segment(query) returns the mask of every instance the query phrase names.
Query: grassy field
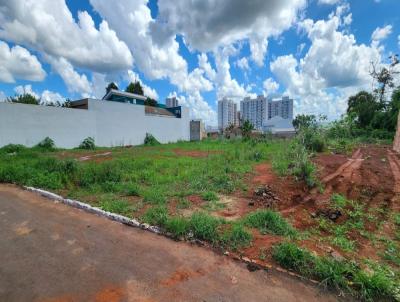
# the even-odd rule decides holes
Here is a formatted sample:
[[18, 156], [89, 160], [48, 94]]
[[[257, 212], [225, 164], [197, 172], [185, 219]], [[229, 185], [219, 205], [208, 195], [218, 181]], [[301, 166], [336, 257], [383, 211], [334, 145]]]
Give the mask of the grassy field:
[[[314, 225], [306, 229], [298, 229], [292, 225], [294, 221], [283, 217], [279, 211], [257, 207], [237, 219], [229, 220], [217, 214], [226, 206], [221, 199], [231, 196], [247, 195], [255, 166], [261, 163], [271, 163], [277, 175], [283, 176], [291, 174], [306, 187], [316, 187], [322, 190], [316, 172], [316, 167], [310, 160], [310, 155], [302, 145], [290, 141], [266, 139], [251, 140], [207, 140], [200, 142], [181, 142], [172, 144], [134, 147], [100, 148], [93, 150], [63, 150], [40, 147], [28, 148], [12, 145], [0, 149], [0, 182], [31, 186], [50, 190], [67, 197], [81, 200], [108, 211], [136, 218], [144, 222], [160, 226], [178, 238], [195, 238], [204, 240], [215, 246], [244, 256], [259, 238], [274, 238], [278, 241], [269, 251], [261, 246], [259, 260], [265, 260], [269, 254], [272, 260], [284, 267], [321, 281], [328, 286], [366, 300], [381, 298], [394, 300], [399, 298], [399, 261], [400, 217], [398, 213], [391, 213], [397, 236], [382, 239], [387, 247], [381, 261], [357, 262], [354, 257], [340, 260], [327, 256], [317, 255], [301, 245], [311, 238], [317, 242], [328, 241], [346, 253], [357, 253], [356, 244], [348, 234], [355, 231], [364, 232], [364, 221], [378, 219], [379, 212], [365, 211], [362, 204], [349, 200], [338, 194], [332, 194], [332, 203], [336, 209], [342, 210], [349, 219], [339, 225], [327, 219], [317, 218]], [[363, 232], [373, 240], [372, 234]], [[343, 152], [349, 152], [350, 148], [345, 147]]]

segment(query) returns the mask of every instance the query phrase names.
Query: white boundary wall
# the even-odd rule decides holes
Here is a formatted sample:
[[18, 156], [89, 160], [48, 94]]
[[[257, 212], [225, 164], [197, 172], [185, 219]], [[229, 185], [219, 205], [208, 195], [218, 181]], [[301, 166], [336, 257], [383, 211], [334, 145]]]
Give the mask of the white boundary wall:
[[146, 133], [150, 133], [162, 143], [175, 142], [179, 140], [189, 140], [190, 136], [189, 119], [189, 112], [187, 108], [182, 107], [182, 117], [178, 118], [163, 116], [155, 116], [145, 115], [145, 106], [114, 102], [88, 99], [88, 110], [79, 109], [19, 104], [0, 102], [0, 147], [11, 143], [33, 146], [48, 136], [54, 140], [57, 147], [66, 148], [75, 148], [87, 137], [93, 137], [97, 145], [106, 147], [128, 145], [138, 145], [143, 143]]

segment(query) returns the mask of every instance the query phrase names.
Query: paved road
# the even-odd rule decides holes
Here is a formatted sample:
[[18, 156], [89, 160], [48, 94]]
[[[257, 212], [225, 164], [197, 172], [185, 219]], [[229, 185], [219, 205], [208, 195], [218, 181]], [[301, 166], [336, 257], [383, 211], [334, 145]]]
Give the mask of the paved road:
[[243, 265], [203, 248], [184, 243], [175, 242], [166, 238], [137, 229], [125, 226], [61, 204], [56, 204], [33, 193], [24, 191], [12, 186], [0, 185], [0, 301], [39, 301], [43, 302], [56, 301], [213, 301], [336, 301], [335, 297], [324, 294], [313, 286], [279, 273], [262, 271], [250, 272]]

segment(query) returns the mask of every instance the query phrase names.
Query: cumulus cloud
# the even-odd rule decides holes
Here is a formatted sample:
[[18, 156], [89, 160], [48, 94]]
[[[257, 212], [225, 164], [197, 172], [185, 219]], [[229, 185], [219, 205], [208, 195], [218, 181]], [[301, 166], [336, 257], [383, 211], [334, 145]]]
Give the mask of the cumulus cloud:
[[237, 60], [236, 62], [236, 66], [245, 71], [249, 70], [250, 69], [249, 65], [248, 60], [246, 57], [242, 57], [242, 58]]
[[58, 93], [47, 90], [45, 90], [41, 93], [36, 92], [32, 89], [32, 85], [28, 84], [30, 85], [23, 85], [25, 86], [19, 85], [15, 87], [14, 88], [14, 92], [18, 95], [29, 94], [39, 99], [45, 104], [58, 103], [56, 102], [63, 104], [61, 103], [65, 102], [65, 98]]
[[6, 1], [2, 0], [0, 14], [0, 38], [33, 48], [50, 56], [67, 60], [76, 66], [102, 72], [129, 68], [132, 64], [132, 56], [126, 44], [119, 39], [114, 31], [110, 29], [106, 21], [102, 21], [98, 30], [91, 16], [85, 11], [78, 13], [78, 18], [76, 22], [64, 0], [51, 0], [29, 1], [20, 0]]
[[354, 93], [357, 89], [369, 87], [370, 81], [369, 69], [371, 61], [380, 62], [381, 58], [380, 50], [373, 45], [369, 46], [357, 43], [354, 36], [346, 33], [340, 29], [342, 22], [339, 14], [333, 14], [326, 20], [315, 21], [308, 19], [302, 21], [298, 26], [305, 31], [311, 43], [309, 50], [302, 59], [298, 60], [292, 55], [280, 56], [270, 64], [270, 69], [281, 84], [285, 86], [289, 94], [297, 98], [296, 104], [298, 112], [323, 112], [331, 118], [338, 117], [346, 108], [346, 100], [349, 94]]
[[2, 102], [6, 100], [6, 96], [4, 92], [2, 91], [0, 91], [0, 102]]
[[41, 64], [37, 58], [37, 57], [33, 55], [26, 49], [17, 45], [10, 48], [6, 42], [0, 41], [0, 82], [12, 83], [16, 81], [16, 79], [21, 79], [33, 81], [40, 81], [44, 79], [46, 75], [46, 73], [43, 69]]
[[271, 78], [267, 78], [263, 83], [263, 86], [265, 94], [267, 95], [275, 93], [279, 88], [279, 84]]
[[70, 93], [74, 93], [75, 92], [80, 94], [83, 96], [89, 96], [92, 92], [92, 85], [85, 74], [79, 74], [74, 68], [71, 63], [64, 58], [60, 58], [56, 59], [52, 57], [48, 57], [48, 60], [51, 64], [53, 68], [61, 77], [64, 81]]
[[296, 21], [299, 13], [306, 4], [306, 0], [275, 0], [267, 1], [263, 0], [247, 1], [236, 0], [186, 1], [178, 1], [167, 0], [158, 2], [159, 13], [156, 21], [151, 27], [151, 31], [157, 43], [162, 45], [169, 40], [165, 37], [182, 34], [187, 44], [190, 48], [202, 51], [215, 51], [218, 47], [230, 45], [234, 42], [247, 39], [250, 43], [251, 55], [254, 61], [259, 65], [263, 65], [264, 57], [267, 50], [268, 38], [272, 36], [278, 36], [293, 25]]
[[387, 38], [392, 32], [392, 27], [391, 25], [387, 25], [387, 26], [380, 28], [382, 27], [377, 27], [374, 31], [371, 36], [371, 40], [376, 41], [381, 41]]
[[333, 5], [338, 3], [342, 1], [340, 0], [318, 0], [318, 4], [322, 4]]
[[128, 45], [132, 52], [136, 65], [146, 78], [151, 79], [167, 79], [178, 88], [179, 92], [186, 94], [187, 101], [186, 104], [196, 106], [198, 108], [193, 112], [197, 113], [202, 109], [206, 110], [204, 114], [207, 114], [207, 104], [201, 96], [201, 91], [209, 91], [213, 89], [213, 84], [204, 75], [206, 71], [200, 68], [196, 68], [189, 73], [186, 60], [179, 53], [179, 45], [174, 34], [163, 36], [163, 44], [161, 45], [155, 41], [155, 36], [151, 34], [151, 27], [155, 21], [151, 16], [151, 12], [147, 4], [147, 0], [120, 0], [117, 5], [109, 1], [101, 0], [89, 0], [94, 8], [110, 25], [116, 32], [118, 36]]

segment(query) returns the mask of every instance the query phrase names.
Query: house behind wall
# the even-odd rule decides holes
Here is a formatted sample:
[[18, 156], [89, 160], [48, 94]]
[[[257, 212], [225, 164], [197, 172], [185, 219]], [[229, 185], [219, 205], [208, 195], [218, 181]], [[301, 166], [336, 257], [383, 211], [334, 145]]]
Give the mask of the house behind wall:
[[146, 133], [150, 133], [162, 143], [175, 142], [179, 140], [190, 140], [189, 113], [187, 108], [179, 107], [167, 109], [160, 107], [152, 107], [124, 102], [90, 99], [72, 102], [72, 108], [53, 107], [2, 102], [0, 106], [0, 147], [9, 144], [22, 144], [28, 146], [34, 146], [46, 137], [52, 138], [58, 148], [76, 148], [86, 137], [94, 137], [96, 145], [105, 147], [143, 144]]

